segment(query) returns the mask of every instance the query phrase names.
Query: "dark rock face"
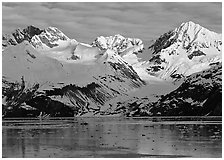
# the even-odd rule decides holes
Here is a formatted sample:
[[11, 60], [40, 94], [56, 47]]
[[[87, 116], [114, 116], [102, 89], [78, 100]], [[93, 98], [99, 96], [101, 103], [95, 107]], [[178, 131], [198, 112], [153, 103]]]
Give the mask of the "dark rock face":
[[176, 40], [177, 37], [172, 37], [174, 38], [170, 39], [175, 33], [176, 32], [170, 31], [162, 35], [150, 46], [149, 47], [148, 49], [152, 49], [153, 50], [153, 54], [157, 54], [157, 53], [161, 52], [161, 50], [166, 48], [173, 44]]
[[198, 51], [194, 51], [192, 54], [188, 55], [188, 58], [191, 59], [196, 56], [198, 56], [207, 55], [205, 54], [201, 51], [200, 50]]
[[126, 78], [128, 78], [129, 80], [129, 78], [133, 80], [133, 85], [136, 85], [136, 88], [142, 86], [140, 85], [144, 84], [146, 83], [142, 80], [140, 78], [137, 73], [136, 73], [132, 67], [133, 66], [128, 66], [128, 69], [124, 64], [120, 63], [116, 63], [108, 62], [116, 72], [120, 72], [120, 74]]
[[14, 116], [18, 115], [23, 116], [27, 116], [27, 115], [24, 111], [23, 106], [22, 104], [31, 99], [32, 99], [39, 87], [39, 84], [35, 84], [31, 87], [27, 88], [23, 79], [22, 77], [21, 82], [8, 82], [4, 76], [2, 80], [3, 82], [2, 91], [3, 105], [2, 103], [3, 111], [2, 109], [3, 114], [3, 118], [5, 116], [10, 116], [8, 115]]
[[76, 55], [72, 55], [71, 58], [72, 60], [76, 60], [81, 59]]
[[58, 40], [67, 40], [67, 38], [63, 35], [61, 35], [61, 33], [57, 28], [51, 29], [53, 28], [48, 28], [43, 32], [47, 32], [46, 31], [50, 33], [51, 35], [51, 37], [49, 37], [47, 36], [49, 35], [45, 35], [48, 37], [45, 38], [48, 38], [50, 39], [50, 43], [51, 43]]
[[[100, 85], [94, 82], [93, 82], [84, 87], [80, 87], [75, 85], [69, 85], [64, 87], [60, 89], [55, 89], [46, 91], [46, 96], [50, 97], [53, 96], [67, 97], [71, 99], [70, 100], [71, 104], [79, 108], [80, 108], [87, 105], [87, 102], [90, 98], [92, 102], [102, 105], [107, 99], [111, 98], [111, 96], [106, 94], [105, 93], [103, 86]], [[72, 101], [73, 98], [76, 101]]]
[[51, 48], [56, 47], [54, 46], [58, 46], [58, 44], [54, 44], [50, 43], [50, 41], [45, 37], [40, 37], [41, 41], [45, 44]]
[[154, 65], [156, 66], [151, 66], [148, 68], [147, 69], [148, 73], [151, 75], [155, 75], [155, 73], [159, 71], [164, 69], [164, 67], [157, 65], [158, 66]]
[[164, 115], [189, 115], [193, 116], [212, 115], [221, 115], [221, 112], [216, 112], [221, 110], [222, 92], [222, 67], [221, 63], [214, 65], [211, 69], [188, 76], [182, 85], [176, 90], [163, 97], [155, 104], [154, 111], [159, 112]]
[[29, 43], [34, 35], [38, 35], [42, 33], [44, 31], [31, 25], [26, 28], [22, 30], [20, 29], [16, 29], [15, 32], [14, 32], [10, 35], [3, 35], [2, 39], [3, 41], [2, 46], [3, 48], [8, 46], [9, 45], [16, 45], [24, 41], [25, 40], [27, 40]]
[[162, 35], [151, 45], [147, 48], [153, 51], [152, 53], [153, 55], [151, 59], [149, 59], [149, 61], [151, 64], [147, 69], [148, 73], [151, 75], [157, 75], [159, 72], [164, 70], [164, 67], [162, 65], [163, 63], [167, 63], [165, 59], [161, 58], [161, 57], [160, 53], [162, 49], [165, 49], [169, 47], [177, 41], [177, 35], [174, 31], [170, 31]]
[[39, 95], [27, 101], [26, 100], [26, 104], [32, 106], [34, 109], [35, 107], [36, 112], [32, 112], [32, 110], [30, 114], [28, 111], [26, 111], [30, 116], [35, 117], [39, 116], [41, 114], [46, 115], [52, 117], [70, 117], [74, 116], [74, 114], [76, 110], [76, 108], [73, 108], [62, 103], [63, 102], [52, 100], [51, 98], [44, 95]]
[[21, 43], [22, 41], [26, 40], [30, 42], [31, 38], [35, 35], [38, 35], [42, 33], [43, 31], [44, 30], [40, 30], [40, 29], [33, 26], [28, 26], [28, 27], [22, 30], [22, 31], [18, 29], [17, 31], [16, 29], [16, 32], [12, 34], [15, 38], [17, 42], [17, 43]]
[[[24, 81], [20, 83], [9, 83], [5, 80], [3, 80], [4, 84], [3, 91], [3, 95], [5, 102], [3, 105], [3, 117], [36, 117], [40, 115], [46, 115], [52, 117], [69, 117], [78, 115], [82, 115], [89, 112], [96, 114], [100, 112], [100, 106], [104, 105], [106, 101], [120, 94], [119, 92], [102, 84], [98, 84], [94, 82], [83, 87], [81, 87], [74, 85], [68, 85], [61, 88], [54, 88], [50, 90], [46, 90], [40, 94], [38, 91], [39, 85], [37, 84], [27, 89]], [[141, 85], [136, 82], [134, 87], [138, 87]], [[114, 80], [115, 79], [120, 79], [115, 76]], [[124, 80], [120, 81], [124, 83]], [[89, 105], [94, 104], [96, 105]]]
[[[3, 85], [4, 83], [3, 92], [3, 96], [5, 100], [5, 103], [3, 103], [3, 117], [36, 117], [41, 114], [46, 115], [53, 117], [70, 117], [75, 115], [79, 113], [84, 114], [83, 112], [88, 108], [88, 100], [90, 99], [96, 103], [103, 104], [105, 99], [109, 98], [107, 94], [106, 96], [100, 89], [96, 89], [101, 87], [94, 83], [90, 84], [85, 87], [80, 87], [73, 85], [66, 86], [62, 88], [57, 88], [50, 90], [45, 91], [45, 93], [38, 93], [37, 90], [39, 88], [39, 84], [29, 88], [26, 87], [24, 82], [20, 83], [9, 83], [3, 79]], [[69, 103], [63, 101], [57, 100], [53, 100], [52, 97], [59, 97], [69, 99]], [[23, 104], [25, 104], [25, 108]]]

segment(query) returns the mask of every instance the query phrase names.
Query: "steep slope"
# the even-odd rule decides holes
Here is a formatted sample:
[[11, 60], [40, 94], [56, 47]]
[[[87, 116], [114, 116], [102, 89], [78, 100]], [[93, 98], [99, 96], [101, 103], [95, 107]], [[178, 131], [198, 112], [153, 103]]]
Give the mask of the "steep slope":
[[169, 80], [184, 77], [182, 76], [187, 76], [193, 73], [198, 72], [210, 68], [210, 63], [221, 62], [222, 37], [221, 34], [218, 34], [190, 21], [186, 23], [182, 23], [181, 26], [172, 31], [168, 32], [163, 35], [158, 39], [149, 47], [153, 52], [153, 57], [150, 59], [148, 64], [149, 66], [147, 69], [149, 74], [155, 75], [164, 79]]
[[155, 77], [147, 73], [146, 68], [148, 66], [147, 64], [145, 68], [143, 64], [147, 62], [142, 62], [138, 56], [138, 54], [140, 54], [143, 52], [144, 48], [143, 41], [137, 38], [126, 38], [121, 35], [118, 34], [118, 35], [106, 37], [102, 36], [98, 37], [92, 42], [92, 46], [97, 47], [102, 51], [109, 49], [112, 50], [122, 57], [123, 60], [130, 64], [140, 77], [142, 79], [146, 81], [156, 80], [160, 80]]
[[140, 39], [136, 38], [126, 38], [118, 34], [118, 35], [106, 37], [102, 36], [98, 37], [93, 41], [92, 46], [98, 47], [101, 50], [105, 50], [110, 49], [117, 53], [127, 62], [132, 65], [138, 62], [138, 58], [136, 55], [143, 52], [144, 47], [143, 43]]
[[122, 112], [128, 116], [203, 116], [207, 115], [214, 116], [218, 116], [222, 115], [222, 64], [218, 62], [213, 64], [212, 63], [210, 69], [187, 76], [184, 82], [175, 90], [165, 95], [160, 96], [159, 100], [153, 101], [148, 97], [141, 98], [137, 97], [131, 100], [118, 104], [116, 109], [112, 112]]
[[21, 30], [22, 29], [17, 29], [13, 32], [10, 35], [6, 34], [2, 36], [2, 47], [3, 51], [7, 46], [13, 45], [16, 45], [24, 41], [25, 40], [29, 41], [30, 43], [33, 36], [41, 34], [44, 31], [31, 25], [26, 28]]
[[57, 47], [64, 45], [66, 45], [70, 39], [63, 33], [58, 29], [55, 27], [49, 27], [46, 29], [44, 29], [42, 33], [38, 35], [33, 36], [31, 40], [32, 45], [39, 50], [46, 50]]
[[[50, 58], [52, 56], [58, 57], [60, 58], [60, 52], [64, 52], [65, 56], [67, 52], [67, 56], [69, 57], [76, 47], [78, 43], [77, 41], [73, 39], [69, 39], [65, 34], [55, 27], [49, 27], [45, 29], [40, 29], [33, 26], [28, 26], [27, 28], [23, 29], [17, 29], [9, 35], [3, 35], [2, 39], [3, 41], [2, 46], [3, 50], [8, 47], [6, 46], [16, 45], [26, 40], [27, 41], [33, 45], [36, 49], [36, 50], [41, 51], [41, 53], [45, 54], [49, 53]], [[62, 57], [66, 57], [64, 56], [61, 55]], [[50, 53], [53, 52], [55, 53]]]

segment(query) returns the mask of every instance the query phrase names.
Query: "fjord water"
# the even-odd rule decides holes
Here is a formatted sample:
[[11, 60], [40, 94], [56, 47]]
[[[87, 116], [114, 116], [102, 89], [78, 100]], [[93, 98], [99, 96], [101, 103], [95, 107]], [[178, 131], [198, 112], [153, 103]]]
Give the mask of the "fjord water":
[[122, 157], [136, 157], [161, 157], [165, 158], [176, 157], [222, 157], [222, 131], [221, 118], [213, 117], [193, 117], [183, 118], [179, 117], [136, 118], [113, 118], [108, 117], [106, 118], [58, 118], [41, 120], [37, 119], [3, 119], [2, 130], [2, 153], [3, 157], [66, 157]]

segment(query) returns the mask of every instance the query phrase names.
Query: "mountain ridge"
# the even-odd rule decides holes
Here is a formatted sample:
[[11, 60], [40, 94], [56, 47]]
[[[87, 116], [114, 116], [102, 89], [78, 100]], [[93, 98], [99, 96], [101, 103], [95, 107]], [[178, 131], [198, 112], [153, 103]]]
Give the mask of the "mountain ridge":
[[[4, 43], [2, 44], [3, 52], [3, 88], [4, 92], [3, 99], [4, 116], [15, 116], [17, 111], [22, 115], [33, 116], [37, 116], [42, 113], [52, 116], [78, 116], [87, 114], [94, 115], [99, 115], [109, 113], [104, 106], [107, 102], [112, 101], [117, 97], [121, 97], [137, 91], [141, 92], [142, 87], [149, 85], [164, 83], [170, 81], [181, 80], [177, 83], [185, 83], [186, 78], [193, 74], [200, 73], [204, 71], [213, 72], [214, 65], [221, 66], [221, 50], [222, 42], [220, 39], [220, 35], [210, 31], [192, 22], [187, 22], [173, 30], [164, 34], [148, 48], [153, 51], [153, 56], [149, 59], [141, 59], [137, 55], [147, 53], [141, 40], [137, 38], [126, 38], [119, 34], [107, 37], [102, 36], [98, 37], [90, 44], [86, 44], [69, 38], [65, 34], [55, 27], [49, 27], [43, 30], [30, 26], [22, 30], [18, 30], [10, 36], [2, 36]], [[121, 108], [131, 107], [125, 111], [131, 111], [133, 108], [128, 103], [119, 103], [117, 110], [122, 114], [126, 114]], [[145, 108], [155, 103], [143, 98]], [[138, 94], [136, 99], [141, 101], [142, 95]], [[138, 111], [141, 110], [141, 107], [134, 103]], [[153, 97], [158, 100], [158, 94]], [[214, 79], [221, 74], [212, 77]], [[135, 101], [136, 97], [130, 101]], [[120, 104], [125, 105], [120, 108]], [[160, 109], [164, 111], [166, 107]], [[68, 113], [63, 113], [64, 109]], [[129, 115], [139, 115], [132, 113]], [[221, 94], [218, 90], [217, 95]], [[214, 70], [218, 73], [221, 71]], [[113, 114], [117, 112], [109, 112]], [[205, 90], [210, 89], [205, 87]]]
[[153, 55], [151, 59], [149, 59], [149, 63], [151, 63], [147, 69], [152, 74], [156, 74], [160, 77], [164, 79], [174, 79], [178, 77], [186, 76], [192, 74], [192, 73], [201, 71], [200, 68], [204, 69], [208, 69], [210, 63], [221, 62], [221, 50], [222, 42], [221, 35], [210, 31], [201, 26], [190, 21], [191, 22], [183, 23], [179, 27], [162, 35], [155, 43], [148, 47], [153, 50]]

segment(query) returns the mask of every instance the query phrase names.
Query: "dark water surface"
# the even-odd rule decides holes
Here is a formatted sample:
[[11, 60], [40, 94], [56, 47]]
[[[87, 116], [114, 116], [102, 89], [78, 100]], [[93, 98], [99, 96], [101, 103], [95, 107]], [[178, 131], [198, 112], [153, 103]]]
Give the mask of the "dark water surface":
[[161, 157], [165, 158], [176, 157], [222, 157], [222, 131], [221, 118], [201, 118], [195, 117], [185, 118], [179, 118], [175, 117], [171, 118], [163, 117], [165, 118], [132, 118], [128, 119], [122, 118], [60, 118], [40, 120], [36, 119], [3, 119], [2, 136], [2, 153], [3, 157], [62, 157], [94, 157], [98, 158], [103, 157], [117, 157], [121, 158], [125, 157], [129, 158], [146, 157]]

